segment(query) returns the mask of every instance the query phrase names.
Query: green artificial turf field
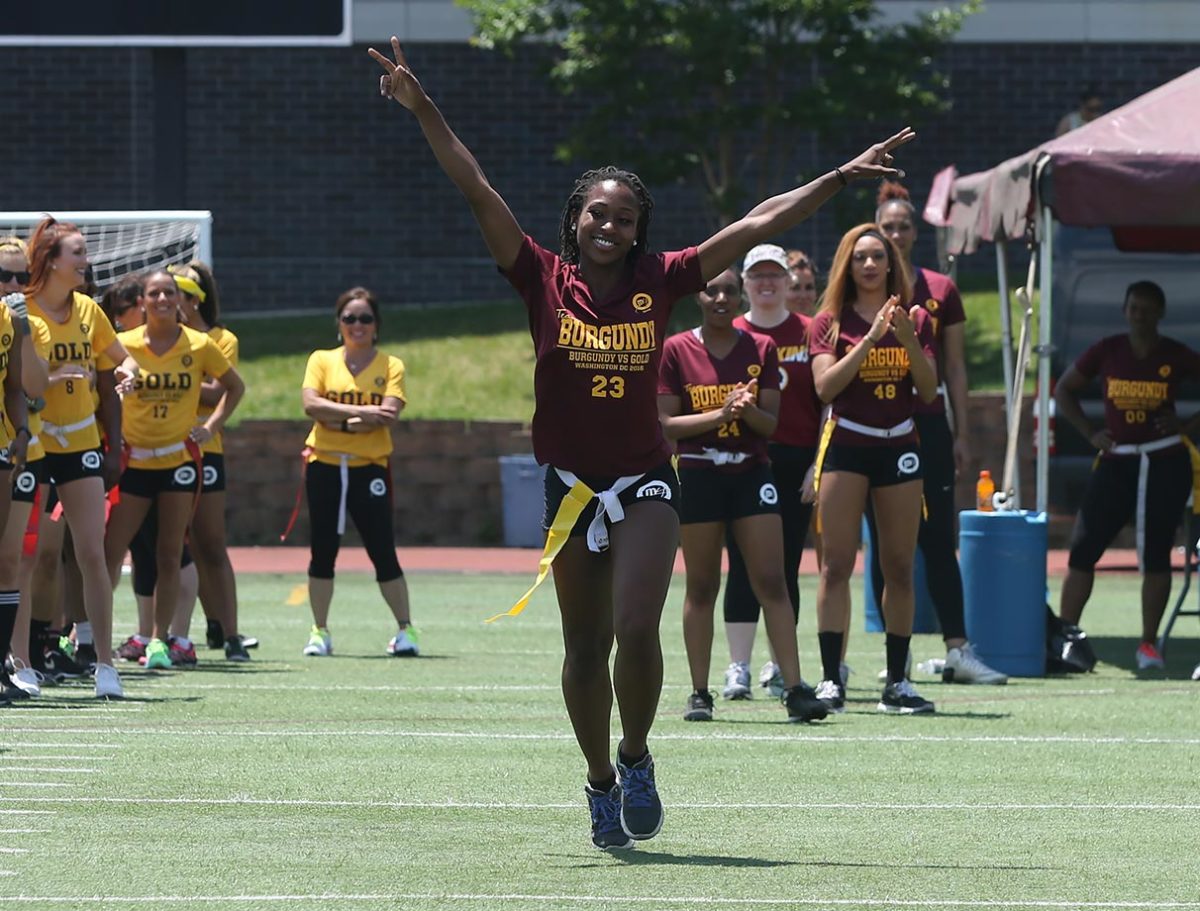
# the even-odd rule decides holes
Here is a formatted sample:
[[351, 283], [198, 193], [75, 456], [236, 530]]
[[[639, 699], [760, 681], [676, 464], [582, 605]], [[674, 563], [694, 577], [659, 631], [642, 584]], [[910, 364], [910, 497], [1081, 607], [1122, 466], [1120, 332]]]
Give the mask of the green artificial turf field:
[[[681, 721], [687, 686], [679, 622], [683, 580], [676, 579], [663, 623], [667, 681], [652, 741], [667, 816], [660, 837], [613, 856], [590, 847], [579, 759], [556, 685], [561, 649], [553, 596], [542, 590], [526, 614], [485, 627], [481, 621], [524, 591], [525, 577], [412, 574], [409, 581], [425, 658], [398, 661], [382, 654], [392, 628], [369, 575], [342, 575], [333, 613], [334, 658], [301, 658], [309, 624], [307, 606], [287, 603], [298, 577], [242, 576], [243, 629], [264, 640], [249, 666], [232, 667], [202, 649], [199, 669], [183, 672], [125, 671], [127, 701], [97, 705], [84, 685], [66, 685], [0, 715], [0, 907], [66, 910], [109, 907], [349, 909], [380, 908], [527, 911], [553, 909], [830, 908], [1101, 908], [1200, 909], [1200, 720], [1200, 684], [1187, 679], [1200, 654], [1194, 619], [1187, 619], [1168, 653], [1168, 676], [1139, 678], [1134, 670], [1136, 578], [1104, 576], [1084, 619], [1103, 661], [1094, 675], [1019, 681], [997, 688], [950, 687], [918, 674], [918, 689], [939, 704], [935, 718], [877, 715], [882, 635], [853, 634], [848, 713], [821, 724], [791, 727], [769, 699], [719, 704], [710, 725]], [[816, 677], [812, 579], [804, 579], [801, 636], [808, 680]], [[125, 586], [118, 596], [118, 635], [129, 632], [132, 601]], [[939, 641], [926, 635], [913, 640], [916, 660], [942, 654]]]

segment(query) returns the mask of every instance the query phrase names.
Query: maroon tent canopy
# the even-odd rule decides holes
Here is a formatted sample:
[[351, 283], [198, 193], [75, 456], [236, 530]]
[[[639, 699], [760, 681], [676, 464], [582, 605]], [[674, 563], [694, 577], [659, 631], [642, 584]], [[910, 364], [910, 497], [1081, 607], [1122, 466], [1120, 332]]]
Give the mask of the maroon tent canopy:
[[1021, 237], [1036, 206], [1049, 205], [1057, 221], [1083, 227], [1196, 225], [1200, 218], [1200, 74], [1200, 67], [1075, 130], [988, 170], [955, 179], [947, 221], [949, 226], [948, 248], [951, 253], [974, 253], [981, 241]]

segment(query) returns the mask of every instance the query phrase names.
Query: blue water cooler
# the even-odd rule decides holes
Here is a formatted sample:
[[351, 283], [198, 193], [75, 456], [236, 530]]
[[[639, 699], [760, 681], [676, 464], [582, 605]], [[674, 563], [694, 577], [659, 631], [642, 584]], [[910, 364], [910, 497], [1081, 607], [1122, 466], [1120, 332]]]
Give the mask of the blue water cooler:
[[960, 563], [964, 584], [966, 632], [980, 659], [990, 666], [1011, 676], [1040, 677], [1045, 673], [1046, 607], [1047, 518], [1045, 513], [962, 511], [960, 515]]
[[[924, 557], [918, 547], [915, 555], [914, 570], [914, 585], [915, 607], [913, 633], [938, 633], [940, 628], [935, 609], [928, 588]], [[864, 518], [861, 530], [864, 556], [864, 609], [865, 631], [870, 632], [883, 632], [885, 628], [879, 605], [879, 594], [875, 591], [870, 570], [872, 555], [868, 525]]]

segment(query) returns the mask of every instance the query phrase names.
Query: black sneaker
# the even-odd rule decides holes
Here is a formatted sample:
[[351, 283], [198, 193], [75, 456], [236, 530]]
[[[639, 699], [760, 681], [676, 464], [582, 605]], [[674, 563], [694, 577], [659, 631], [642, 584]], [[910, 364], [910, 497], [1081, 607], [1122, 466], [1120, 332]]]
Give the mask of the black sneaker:
[[226, 638], [223, 632], [222, 624], [218, 621], [209, 619], [207, 622], [206, 637], [207, 648], [212, 649], [222, 649], [226, 643]]
[[88, 675], [94, 673], [94, 668], [97, 662], [97, 654], [93, 643], [77, 644], [73, 659]]
[[843, 713], [845, 709], [845, 686], [838, 681], [823, 680], [819, 683], [815, 693], [816, 697], [825, 704], [830, 712], [837, 713]]
[[241, 636], [232, 636], [227, 638], [224, 644], [225, 659], [232, 662], [242, 663], [250, 661], [250, 657], [245, 647]]
[[632, 766], [626, 766], [618, 758], [617, 765], [618, 777], [621, 793], [620, 823], [625, 833], [635, 840], [644, 840], [652, 838], [660, 832], [664, 818], [663, 807], [656, 788], [653, 758], [648, 752], [644, 757]]
[[919, 696], [909, 680], [904, 680], [887, 684], [877, 708], [879, 712], [905, 715], [934, 713], [935, 709], [934, 703]]
[[781, 702], [787, 709], [789, 722], [797, 723], [821, 720], [828, 716], [829, 708], [826, 703], [817, 698], [815, 690], [806, 684], [801, 683], [784, 691]]
[[585, 784], [585, 793], [587, 797], [592, 821], [592, 843], [598, 848], [605, 850], [627, 849], [634, 847], [634, 841], [624, 830], [621, 823], [621, 784], [616, 784], [608, 791], [601, 791]]
[[86, 671], [55, 642], [53, 645], [47, 645], [44, 649], [43, 655], [44, 669], [43, 673], [57, 683], [70, 679], [79, 679], [85, 676]]
[[712, 693], [705, 690], [696, 690], [688, 697], [687, 709], [684, 715], [684, 721], [711, 721], [713, 716], [714, 700]]

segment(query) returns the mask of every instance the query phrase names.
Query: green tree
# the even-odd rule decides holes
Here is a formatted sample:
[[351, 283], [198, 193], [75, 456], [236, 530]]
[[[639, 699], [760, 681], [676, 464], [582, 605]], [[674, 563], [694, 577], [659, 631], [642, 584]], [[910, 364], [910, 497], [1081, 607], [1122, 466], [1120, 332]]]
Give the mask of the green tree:
[[903, 24], [882, 25], [876, 0], [457, 0], [474, 15], [477, 45], [511, 53], [525, 41], [546, 44], [548, 72], [558, 88], [580, 102], [580, 121], [556, 150], [561, 160], [611, 160], [630, 164], [649, 181], [698, 180], [705, 190], [715, 224], [725, 224], [741, 215], [750, 189], [757, 200], [778, 189], [785, 177], [795, 144], [811, 131], [823, 139], [886, 117], [885, 132], [946, 108], [947, 77], [935, 69], [935, 58], [981, 1], [967, 0], [961, 7], [940, 9]]

